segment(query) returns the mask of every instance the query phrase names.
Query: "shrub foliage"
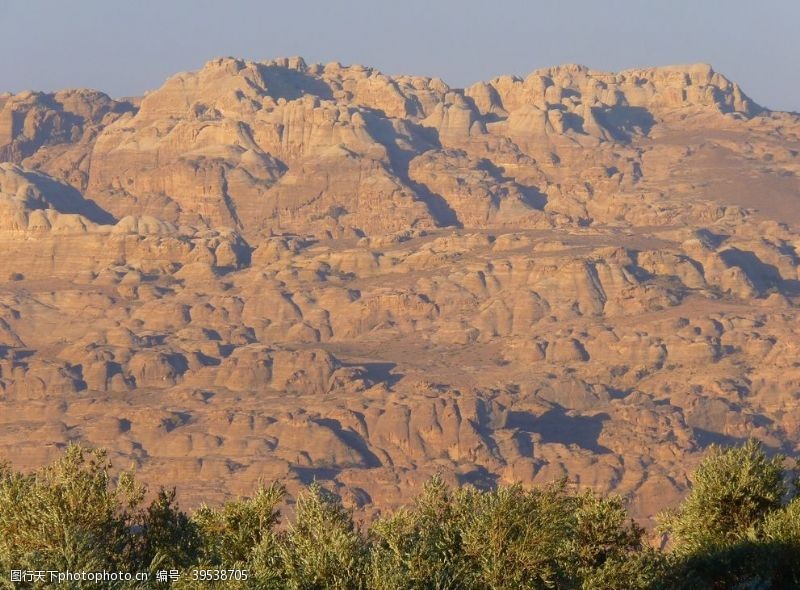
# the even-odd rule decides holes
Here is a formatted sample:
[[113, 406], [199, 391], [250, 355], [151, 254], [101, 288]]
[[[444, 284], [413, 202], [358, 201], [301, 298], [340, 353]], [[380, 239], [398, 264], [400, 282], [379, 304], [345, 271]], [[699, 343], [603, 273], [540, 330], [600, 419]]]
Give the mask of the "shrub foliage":
[[[130, 471], [114, 476], [105, 451], [71, 445], [57, 462], [27, 475], [0, 464], [0, 588], [43, 588], [55, 586], [47, 581], [10, 582], [10, 570], [148, 572], [148, 581], [114, 581], [94, 586], [106, 588], [194, 588], [382, 590], [638, 589], [697, 588], [800, 588], [800, 500], [793, 474], [782, 456], [770, 456], [760, 444], [752, 440], [738, 448], [712, 447], [694, 475], [692, 488], [684, 502], [675, 510], [661, 514], [659, 529], [668, 541], [664, 550], [651, 547], [644, 530], [629, 517], [622, 498], [572, 491], [565, 480], [529, 490], [517, 484], [483, 492], [471, 487], [451, 488], [439, 477], [431, 478], [413, 504], [381, 518], [368, 527], [358, 525], [338, 498], [315, 483], [296, 497], [291, 518], [281, 523], [279, 508], [285, 501], [285, 490], [279, 485], [261, 486], [252, 496], [217, 507], [202, 506], [190, 515], [177, 507], [174, 490], [160, 490], [151, 501]], [[247, 570], [247, 579], [219, 580], [198, 573], [220, 570]], [[180, 570], [180, 579], [158, 580], [158, 571]], [[73, 581], [58, 588], [88, 587]]]

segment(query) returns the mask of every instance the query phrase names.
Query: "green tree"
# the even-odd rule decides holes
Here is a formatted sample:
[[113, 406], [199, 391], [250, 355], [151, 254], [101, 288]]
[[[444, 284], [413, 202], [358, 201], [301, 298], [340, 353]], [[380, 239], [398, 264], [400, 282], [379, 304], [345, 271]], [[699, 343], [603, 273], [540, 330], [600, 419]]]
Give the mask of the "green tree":
[[282, 567], [278, 555], [278, 534], [275, 528], [281, 518], [278, 507], [285, 496], [285, 487], [274, 483], [268, 486], [260, 485], [253, 497], [229, 502], [220, 508], [201, 506], [193, 515], [191, 521], [199, 537], [199, 547], [195, 569], [218, 568], [248, 570], [248, 580], [200, 581], [192, 579], [192, 570], [188, 571], [179, 584], [172, 586], [177, 590], [185, 588], [254, 588], [265, 589], [282, 587]]
[[458, 494], [462, 509], [463, 548], [471, 566], [473, 583], [476, 587], [497, 589], [566, 587], [571, 577], [564, 567], [568, 560], [570, 532], [574, 530], [574, 514], [578, 506], [575, 498], [567, 493], [565, 480], [545, 487], [526, 491], [519, 485], [483, 492], [467, 489]]
[[252, 498], [228, 502], [220, 510], [204, 505], [199, 508], [192, 517], [200, 532], [203, 542], [202, 561], [207, 563], [229, 565], [248, 561], [253, 549], [266, 539], [271, 538], [275, 533], [273, 528], [279, 521], [280, 513], [277, 508], [285, 495], [285, 488], [277, 483], [269, 486], [260, 486]]
[[[281, 485], [260, 486], [252, 498], [233, 501], [218, 508], [203, 506], [190, 516], [177, 507], [175, 491], [160, 490], [149, 506], [143, 504], [144, 490], [127, 471], [114, 478], [105, 452], [71, 445], [58, 461], [31, 474], [21, 474], [0, 463], [0, 568], [5, 569], [50, 569], [78, 571], [183, 569], [185, 575], [172, 590], [202, 589], [389, 590], [478, 590], [541, 589], [582, 590], [771, 589], [800, 587], [800, 498], [781, 457], [771, 457], [752, 440], [739, 448], [712, 448], [693, 477], [694, 485], [682, 506], [664, 515], [659, 527], [671, 537], [671, 549], [665, 553], [643, 543], [643, 530], [631, 519], [621, 497], [572, 492], [564, 481], [531, 489], [516, 485], [481, 491], [469, 486], [451, 489], [438, 475], [430, 480], [414, 503], [376, 521], [368, 532], [361, 532], [339, 499], [316, 484], [298, 495], [294, 519], [279, 531], [279, 508], [286, 492]], [[247, 570], [247, 580], [197, 581], [191, 574], [206, 569]], [[126, 584], [104, 585], [109, 588], [165, 588], [169, 585], [152, 581], [147, 585]], [[0, 588], [11, 588], [7, 577], [0, 579]]]
[[761, 444], [750, 439], [744, 445], [727, 449], [713, 446], [694, 474], [692, 490], [678, 509], [661, 515], [660, 529], [668, 534], [672, 544], [673, 588], [705, 587], [710, 588], [773, 588], [778, 581], [792, 575], [790, 561], [779, 542], [771, 540], [770, 536], [786, 535], [791, 527], [793, 514], [782, 503], [795, 492], [788, 484], [788, 473], [784, 467], [784, 456], [769, 457]]
[[314, 483], [297, 497], [295, 518], [282, 538], [279, 547], [286, 577], [286, 587], [299, 590], [323, 589], [340, 590], [357, 590], [365, 587], [368, 547], [363, 536], [355, 527], [351, 512], [344, 507], [336, 496]]
[[179, 509], [176, 503], [176, 489], [168, 490], [161, 489], [156, 497], [147, 508], [142, 517], [140, 553], [140, 560], [143, 566], [151, 571], [188, 568], [196, 563], [203, 549], [203, 541], [198, 527], [187, 514]]
[[133, 530], [145, 490], [136, 484], [131, 473], [124, 472], [115, 480], [110, 474], [111, 464], [104, 451], [87, 449], [73, 444], [67, 448], [64, 455], [52, 464], [30, 474], [20, 474], [5, 467], [0, 472], [0, 566], [5, 572], [10, 569], [91, 571], [106, 570], [132, 571], [137, 565], [137, 542]]
[[669, 534], [678, 553], [689, 554], [727, 546], [740, 541], [760, 536], [759, 528], [765, 517], [771, 512], [780, 508], [788, 491], [783, 464], [784, 456], [768, 457], [761, 444], [753, 439], [741, 446], [727, 449], [713, 445], [694, 475], [692, 488], [686, 499], [678, 509], [661, 515], [660, 529]]
[[609, 590], [629, 590], [648, 587], [662, 569], [662, 564], [654, 552], [647, 550], [643, 542], [644, 530], [632, 520], [626, 509], [624, 499], [618, 496], [602, 497], [590, 490], [576, 497], [579, 506], [572, 512], [574, 523], [569, 538], [570, 555], [576, 560], [569, 565], [568, 570], [576, 573], [581, 580], [582, 587]]
[[429, 480], [412, 508], [399, 510], [374, 524], [371, 530], [373, 540], [370, 574], [370, 588], [381, 589], [413, 589], [422, 588], [439, 590], [466, 588], [469, 576], [469, 565], [463, 554], [459, 509], [460, 505], [454, 499], [452, 491], [438, 474]]
[[600, 497], [590, 492], [578, 495], [569, 492], [565, 481], [529, 490], [517, 485], [482, 492], [471, 487], [451, 490], [437, 477], [427, 484], [415, 505], [378, 521], [372, 528], [372, 551], [371, 588], [465, 588], [501, 590], [508, 589], [589, 588], [646, 588], [658, 570], [654, 552], [648, 552], [649, 566], [638, 556], [643, 552], [642, 531], [628, 516], [621, 499]]

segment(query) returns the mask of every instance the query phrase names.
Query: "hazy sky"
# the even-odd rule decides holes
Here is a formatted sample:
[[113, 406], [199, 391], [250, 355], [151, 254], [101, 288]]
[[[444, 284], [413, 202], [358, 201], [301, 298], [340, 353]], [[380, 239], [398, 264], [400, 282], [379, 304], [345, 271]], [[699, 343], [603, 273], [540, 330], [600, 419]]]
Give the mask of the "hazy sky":
[[495, 0], [491, 1], [409, 0], [337, 1], [153, 0], [0, 0], [0, 91], [49, 90], [67, 87], [94, 87], [115, 96], [135, 95], [159, 86], [166, 77], [178, 71], [196, 69], [210, 58], [226, 55], [256, 59], [301, 55], [308, 61], [358, 63], [374, 66], [386, 72], [439, 76], [455, 87], [503, 74], [524, 75], [535, 68], [562, 63], [581, 63], [593, 68], [616, 70], [640, 66], [706, 62], [741, 85], [755, 101], [774, 109], [800, 110], [800, 0]]

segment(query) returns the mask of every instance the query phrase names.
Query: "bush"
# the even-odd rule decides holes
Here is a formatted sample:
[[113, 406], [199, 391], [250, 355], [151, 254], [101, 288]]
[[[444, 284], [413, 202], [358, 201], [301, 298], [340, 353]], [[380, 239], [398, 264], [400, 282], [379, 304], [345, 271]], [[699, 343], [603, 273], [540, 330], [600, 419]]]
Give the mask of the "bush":
[[219, 568], [248, 570], [248, 579], [236, 581], [202, 582], [192, 580], [190, 571], [175, 588], [283, 588], [282, 565], [279, 558], [278, 534], [275, 529], [280, 517], [278, 507], [286, 494], [282, 485], [273, 484], [269, 486], [260, 486], [252, 498], [230, 502], [218, 509], [205, 506], [200, 507], [192, 517], [191, 524], [196, 528], [199, 538], [199, 548], [196, 561], [192, 564], [195, 569], [210, 569]]
[[279, 551], [284, 569], [287, 589], [310, 590], [318, 588], [326, 588], [338, 590], [357, 590], [365, 587], [368, 549], [365, 539], [355, 528], [351, 513], [341, 505], [339, 499], [314, 483], [310, 488], [298, 496], [294, 521], [280, 540]]
[[670, 534], [676, 544], [676, 550], [687, 555], [733, 545], [749, 538], [757, 538], [760, 534], [760, 527], [767, 514], [780, 508], [788, 490], [785, 480], [782, 456], [768, 457], [758, 442], [751, 440], [742, 446], [729, 449], [712, 446], [708, 455], [696, 471], [691, 492], [679, 509], [663, 514], [661, 529]]
[[785, 587], [785, 580], [798, 578], [799, 520], [795, 518], [795, 501], [784, 507], [784, 502], [790, 501], [795, 492], [794, 486], [788, 485], [789, 473], [783, 468], [784, 456], [769, 457], [758, 441], [750, 440], [742, 446], [727, 449], [712, 447], [694, 475], [693, 488], [678, 510], [662, 514], [660, 529], [670, 535], [673, 544], [672, 559], [678, 578], [673, 585], [678, 588], [766, 588]]
[[[592, 493], [576, 495], [569, 492], [564, 481], [528, 491], [517, 485], [484, 492], [468, 487], [452, 491], [437, 477], [427, 484], [413, 508], [399, 511], [373, 525], [371, 588], [462, 588], [527, 589], [601, 587], [606, 589], [633, 588], [634, 571], [628, 576], [623, 566], [642, 550], [642, 530], [632, 522], [619, 498], [603, 499]], [[618, 585], [608, 585], [612, 577], [618, 580]]]
[[132, 474], [123, 472], [115, 483], [110, 476], [110, 464], [103, 450], [89, 450], [70, 444], [63, 457], [51, 465], [31, 474], [16, 473], [6, 468], [0, 472], [0, 566], [5, 571], [12, 569], [79, 571], [118, 570], [129, 571], [139, 565], [138, 543], [134, 530], [144, 490], [135, 484]]
[[[694, 475], [694, 485], [681, 507], [664, 514], [659, 528], [670, 537], [669, 550], [657, 550], [644, 543], [644, 531], [631, 520], [620, 497], [572, 492], [564, 481], [528, 490], [517, 484], [482, 492], [472, 487], [450, 488], [440, 476], [431, 479], [413, 504], [377, 520], [369, 529], [360, 530], [338, 498], [315, 483], [297, 496], [293, 519], [281, 527], [279, 508], [286, 494], [282, 485], [260, 486], [252, 498], [234, 501], [217, 508], [202, 506], [191, 516], [177, 508], [175, 491], [160, 490], [148, 506], [143, 503], [145, 492], [127, 471], [113, 479], [105, 452], [70, 445], [61, 459], [31, 474], [21, 474], [0, 463], [0, 566], [4, 570], [151, 571], [150, 583], [102, 587], [195, 589], [468, 590], [552, 589], [575, 590], [636, 590], [728, 588], [800, 588], [800, 497], [781, 456], [770, 457], [758, 443], [751, 441], [738, 448], [712, 448]], [[247, 580], [194, 581], [191, 572], [216, 568], [248, 570]], [[184, 576], [177, 583], [155, 582], [156, 570], [182, 569]], [[7, 574], [0, 586], [10, 588]]]
[[370, 580], [369, 588], [382, 589], [428, 588], [440, 590], [465, 587], [468, 571], [463, 552], [458, 510], [464, 506], [455, 502], [451, 491], [439, 476], [435, 476], [428, 482], [413, 508], [399, 510], [392, 515], [377, 521], [371, 529], [372, 545]]
[[188, 568], [195, 564], [203, 551], [204, 543], [199, 527], [187, 514], [179, 510], [175, 502], [176, 490], [166, 491], [162, 489], [147, 509], [144, 515], [141, 533], [141, 560], [143, 565], [147, 565], [150, 571]]

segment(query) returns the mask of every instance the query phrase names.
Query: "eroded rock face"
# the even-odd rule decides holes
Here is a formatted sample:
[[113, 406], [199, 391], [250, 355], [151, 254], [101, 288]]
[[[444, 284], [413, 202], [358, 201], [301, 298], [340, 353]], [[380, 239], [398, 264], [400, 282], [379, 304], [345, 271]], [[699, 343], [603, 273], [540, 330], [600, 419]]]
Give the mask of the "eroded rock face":
[[800, 118], [759, 108], [733, 83], [704, 65], [603, 73], [572, 65], [536, 71], [525, 79], [502, 77], [461, 90], [433, 78], [385, 75], [365, 66], [310, 65], [295, 57], [260, 63], [219, 58], [197, 72], [178, 74], [141, 99], [118, 101], [88, 90], [0, 96], [0, 453], [25, 469], [48, 461], [68, 439], [107, 447], [127, 464], [132, 459], [149, 484], [177, 485], [185, 506], [249, 493], [259, 479], [281, 479], [293, 487], [316, 478], [328, 481], [369, 514], [405, 502], [432, 473], [443, 470], [454, 480], [484, 485], [521, 480], [528, 485], [567, 475], [583, 486], [629, 495], [643, 520], [680, 497], [705, 445], [757, 436], [775, 450], [798, 451], [797, 297], [800, 208]]

